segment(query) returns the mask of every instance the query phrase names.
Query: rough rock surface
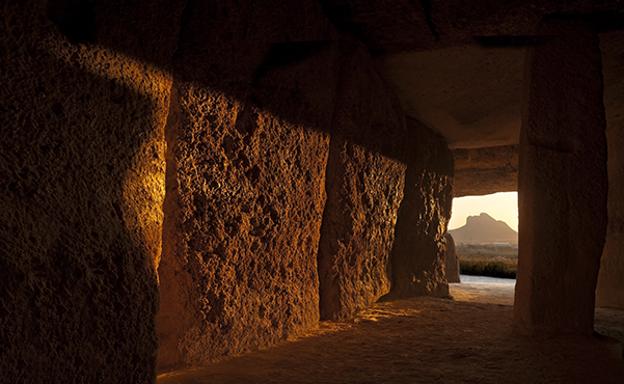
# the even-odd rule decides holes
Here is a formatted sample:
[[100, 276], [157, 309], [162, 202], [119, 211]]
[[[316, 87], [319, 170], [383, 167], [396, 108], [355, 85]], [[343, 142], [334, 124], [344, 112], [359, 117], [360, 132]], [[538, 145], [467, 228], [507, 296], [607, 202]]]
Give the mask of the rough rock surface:
[[[413, 121], [400, 139], [386, 132], [403, 125], [367, 56], [351, 42], [354, 34], [376, 52], [446, 46], [472, 41], [474, 34], [525, 32], [547, 11], [612, 9], [613, 0], [589, 9], [576, 0], [565, 6], [516, 4], [512, 11], [489, 0], [468, 7], [452, 0], [429, 10], [428, 2], [348, 1], [117, 1], [31, 0], [2, 4], [0, 31], [0, 158], [0, 382], [49, 382], [146, 383], [154, 380], [158, 328], [161, 367], [200, 363], [271, 345], [318, 323], [320, 306], [336, 317], [346, 317], [388, 290], [387, 256], [394, 232], [391, 260], [395, 295], [447, 294], [442, 253], [452, 194], [452, 158], [444, 140]], [[582, 83], [600, 72], [593, 60], [585, 69], [561, 64], [537, 76], [544, 108], [572, 111], [558, 126], [571, 130], [555, 137], [527, 134], [524, 150], [531, 162], [525, 210], [554, 211], [552, 222], [541, 223], [529, 216], [527, 222], [563, 228], [563, 232], [525, 233], [535, 245], [520, 288], [518, 311], [531, 323], [588, 328], [595, 278], [595, 251], [603, 224], [596, 208], [606, 187], [602, 175], [603, 146], [592, 136], [582, 136], [601, 119], [597, 105], [576, 105], [575, 91], [591, 102], [599, 99], [595, 84]], [[598, 299], [620, 297], [619, 203], [612, 197], [605, 281]], [[335, 307], [320, 305], [317, 261], [322, 217], [326, 217], [320, 258], [333, 267], [323, 268], [324, 298], [338, 297]], [[595, 59], [595, 50], [585, 56], [585, 34], [567, 48], [573, 64]], [[620, 196], [619, 161], [613, 157], [611, 196]], [[553, 265], [534, 263], [538, 255], [553, 251]], [[160, 278], [161, 311], [154, 327]], [[324, 279], [339, 268], [340, 279]], [[500, 106], [482, 102], [485, 112]], [[575, 209], [559, 198], [567, 193]], [[475, 115], [461, 114], [468, 125]]]
[[[171, 254], [163, 254], [161, 294], [163, 298], [159, 331], [161, 339], [161, 363], [163, 367], [177, 363], [198, 364], [226, 355], [236, 354], [273, 344], [304, 328], [312, 326], [318, 321], [318, 287], [316, 252], [325, 195], [323, 189], [328, 140], [325, 135], [288, 123], [261, 109], [188, 87], [181, 92], [180, 127], [184, 127], [176, 138], [175, 151], [177, 192], [176, 220], [171, 237], [174, 242]], [[171, 303], [168, 290], [174, 289], [182, 276], [184, 282], [182, 303]], [[194, 113], [202, 98], [214, 98], [208, 115], [199, 115]], [[179, 317], [191, 318], [186, 329]], [[167, 268], [177, 267], [173, 276]], [[248, 132], [240, 135], [239, 128]], [[177, 258], [170, 262], [164, 258]]]
[[624, 154], [622, 150], [624, 146], [624, 105], [621, 101], [624, 97], [624, 42], [624, 32], [615, 32], [601, 36], [601, 46], [603, 54], [603, 74], [612, 81], [605, 83], [605, 104], [607, 120], [608, 160], [609, 191], [608, 196], [608, 210], [609, 214], [606, 241], [601, 263], [597, 288], [597, 305], [624, 309], [624, 202], [622, 198], [624, 194]]
[[453, 237], [448, 231], [445, 235], [445, 243], [446, 247], [445, 258], [446, 276], [448, 283], [460, 283], [460, 269], [459, 260], [457, 256], [455, 244]]
[[501, 146], [473, 149], [457, 149], [453, 150], [454, 164], [454, 187], [453, 189], [454, 197], [458, 197], [470, 195], [484, 195], [498, 192], [517, 191], [518, 165], [518, 150], [517, 146]]
[[[154, 325], [158, 296], [155, 268], [160, 252], [165, 173], [164, 134], [171, 77], [150, 63], [166, 63], [173, 50], [177, 13], [174, 6], [165, 6], [136, 23], [136, 17], [146, 10], [146, 2], [138, 1], [122, 6], [102, 4], [96, 9], [72, 9], [73, 2], [4, 2], [0, 26], [0, 121], [2, 139], [0, 143], [0, 349], [0, 383], [148, 383], [154, 379], [154, 358], [157, 346]], [[158, 45], [138, 44], [132, 39], [117, 40], [116, 34], [130, 35], [141, 41], [158, 41]]]
[[[161, 342], [158, 365], [162, 370], [178, 365], [194, 365], [272, 345], [319, 323], [317, 251], [325, 197], [325, 172], [329, 146], [328, 131], [331, 124], [336, 84], [337, 47], [316, 41], [326, 39], [322, 21], [312, 20], [319, 12], [311, 2], [270, 6], [248, 2], [238, 8], [227, 2], [214, 7], [201, 2], [191, 2], [186, 11], [189, 16], [183, 29], [174, 65], [176, 76], [169, 128], [171, 152], [166, 212], [172, 223], [166, 223], [164, 251], [160, 269], [162, 305], [158, 318], [158, 332]], [[280, 43], [294, 39], [299, 43]]]
[[318, 254], [320, 291], [320, 310], [322, 319], [343, 320], [349, 319], [390, 290], [390, 256], [398, 208], [403, 195], [403, 186], [405, 167], [401, 162], [388, 156], [404, 131], [405, 125], [403, 113], [373, 66], [365, 49], [359, 48], [344, 59], [331, 133], [331, 140], [326, 182], [327, 196]]
[[603, 96], [601, 57], [597, 35], [585, 23], [569, 20], [552, 20], [544, 23], [541, 32], [552, 37], [532, 50], [527, 86], [526, 114], [521, 136], [519, 180], [519, 260], [514, 309], [515, 323], [519, 330], [534, 333], [572, 333], [589, 334], [593, 332], [594, 298], [599, 265], [604, 243], [607, 220], [607, 185], [605, 119]]
[[451, 153], [444, 139], [430, 131], [415, 120], [407, 119], [409, 134], [404, 141], [405, 148], [404, 159], [407, 165], [404, 187], [404, 197], [399, 210], [391, 259], [393, 284], [390, 297], [401, 297], [423, 295], [448, 296], [448, 285], [444, 272], [444, 237], [450, 217], [452, 200], [452, 184], [453, 162]]

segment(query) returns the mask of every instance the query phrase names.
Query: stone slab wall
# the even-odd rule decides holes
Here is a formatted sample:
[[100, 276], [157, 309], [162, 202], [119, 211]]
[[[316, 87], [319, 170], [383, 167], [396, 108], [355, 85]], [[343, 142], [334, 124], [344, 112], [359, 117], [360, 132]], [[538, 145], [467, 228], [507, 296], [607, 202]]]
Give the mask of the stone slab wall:
[[317, 267], [317, 253], [325, 196], [325, 178], [336, 83], [338, 52], [314, 2], [266, 4], [224, 2], [218, 5], [189, 1], [174, 66], [175, 75], [170, 122], [168, 130], [170, 148], [168, 173], [164, 254], [159, 271], [161, 282], [161, 308], [158, 321], [161, 344], [158, 363], [161, 370], [183, 365], [195, 365], [269, 346], [317, 325], [319, 318], [319, 293]]
[[[4, 2], [0, 26], [0, 120], [1, 131], [0, 150], [0, 328], [0, 382], [25, 383], [148, 383], [154, 379], [157, 342], [153, 323], [158, 303], [156, 267], [160, 253], [165, 176], [164, 135], [171, 78], [160, 66], [170, 59], [175, 41], [178, 12], [174, 1], [154, 7], [154, 2], [137, 1], [132, 4], [101, 4], [54, 1]], [[129, 37], [118, 41], [118, 35]], [[158, 41], [157, 47], [148, 41]]]
[[[224, 2], [184, 1], [85, 2], [33, 0], [19, 6], [4, 5], [0, 41], [2, 150], [0, 168], [1, 246], [0, 261], [0, 367], [4, 377], [30, 382], [152, 383], [156, 370], [203, 363], [273, 345], [317, 324], [322, 310], [330, 318], [346, 318], [389, 291], [392, 243], [402, 195], [410, 193], [410, 208], [420, 218], [407, 224], [422, 229], [426, 263], [406, 262], [412, 273], [422, 265], [434, 275], [431, 293], [442, 283], [432, 258], [437, 257], [447, 208], [443, 196], [449, 189], [446, 144], [428, 133], [410, 133], [397, 105], [362, 46], [336, 31], [321, 6], [315, 1]], [[410, 189], [404, 185], [406, 163], [410, 170]], [[317, 262], [322, 259], [320, 288]]]

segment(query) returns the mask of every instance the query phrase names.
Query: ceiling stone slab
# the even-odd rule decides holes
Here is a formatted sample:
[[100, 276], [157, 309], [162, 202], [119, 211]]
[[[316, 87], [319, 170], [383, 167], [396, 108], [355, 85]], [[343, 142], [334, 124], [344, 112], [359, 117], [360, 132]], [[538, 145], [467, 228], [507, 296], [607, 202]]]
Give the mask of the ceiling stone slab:
[[518, 146], [501, 146], [499, 147], [494, 147], [475, 149], [459, 149], [453, 150], [455, 175], [454, 188], [454, 197], [458, 197], [470, 195], [482, 195], [501, 192], [517, 191], [518, 161]]
[[327, 15], [338, 28], [355, 35], [368, 45], [374, 54], [384, 54], [405, 51], [426, 50], [466, 44], [475, 41], [476, 36], [536, 36], [537, 24], [545, 15], [556, 14], [568, 14], [601, 15], [609, 12], [609, 21], [613, 22], [613, 15], [621, 15], [624, 8], [624, 0], [601, 0], [596, 1], [576, 0], [567, 1], [547, 0], [510, 0], [504, 1], [474, 0], [324, 0], [322, 4]]
[[445, 137], [451, 148], [475, 148], [517, 144], [519, 136], [525, 48], [485, 48], [473, 45], [426, 51], [404, 53], [389, 55], [379, 60], [382, 71], [397, 93], [407, 114], [419, 120]]

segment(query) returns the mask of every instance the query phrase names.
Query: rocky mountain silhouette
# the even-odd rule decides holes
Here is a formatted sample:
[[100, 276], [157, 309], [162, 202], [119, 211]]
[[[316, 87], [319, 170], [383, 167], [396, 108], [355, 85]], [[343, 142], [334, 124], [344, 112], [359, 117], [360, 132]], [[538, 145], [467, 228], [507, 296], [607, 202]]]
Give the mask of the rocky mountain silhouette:
[[456, 243], [472, 244], [487, 243], [508, 243], [517, 244], [518, 240], [518, 233], [503, 221], [497, 220], [486, 213], [482, 213], [478, 216], [469, 216], [466, 221], [465, 225], [457, 229], [449, 230], [449, 232], [453, 237]]

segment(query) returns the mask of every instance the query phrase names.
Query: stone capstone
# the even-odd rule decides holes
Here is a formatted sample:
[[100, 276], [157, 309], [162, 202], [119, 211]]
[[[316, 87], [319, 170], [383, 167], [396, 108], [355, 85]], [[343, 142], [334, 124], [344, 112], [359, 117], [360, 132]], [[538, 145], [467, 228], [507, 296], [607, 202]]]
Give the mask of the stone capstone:
[[489, 147], [474, 149], [455, 149], [452, 151], [454, 160], [454, 197], [460, 197], [470, 195], [482, 195], [501, 192], [517, 191], [518, 167], [518, 150], [517, 146], [500, 146], [498, 147]]

